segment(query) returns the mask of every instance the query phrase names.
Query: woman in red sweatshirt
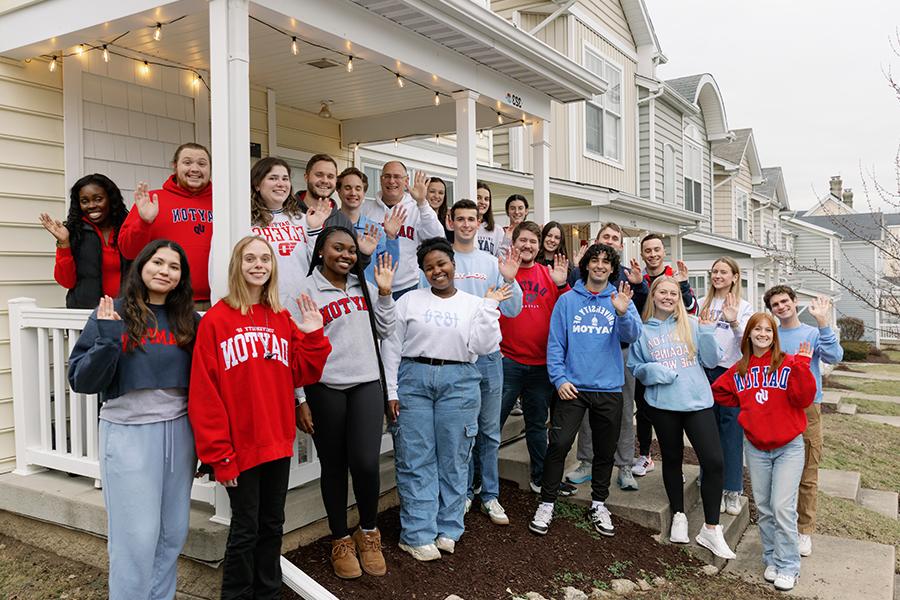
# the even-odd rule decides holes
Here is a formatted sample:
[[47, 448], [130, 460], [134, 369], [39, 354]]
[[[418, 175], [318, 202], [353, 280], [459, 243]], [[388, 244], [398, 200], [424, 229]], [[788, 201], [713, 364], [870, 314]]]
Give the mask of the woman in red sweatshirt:
[[797, 525], [797, 495], [805, 460], [805, 449], [802, 435], [807, 423], [804, 409], [813, 402], [816, 392], [816, 384], [810, 368], [812, 349], [808, 343], [801, 344], [797, 355], [784, 354], [780, 348], [777, 323], [768, 313], [755, 313], [748, 321], [741, 342], [742, 358], [715, 381], [712, 387], [715, 402], [724, 406], [739, 407], [738, 421], [744, 430], [745, 463], [750, 472], [752, 488], [759, 515], [759, 529], [763, 548], [764, 578], [782, 592], [792, 589], [799, 574], [800, 561]]
[[193, 272], [194, 300], [201, 303], [198, 309], [206, 308], [210, 299], [208, 276], [208, 265], [212, 234], [212, 208], [211, 163], [209, 151], [201, 144], [187, 143], [178, 147], [173, 158], [173, 175], [167, 179], [160, 190], [148, 191], [149, 186], [144, 182], [139, 183], [135, 192], [135, 203], [120, 230], [118, 241], [120, 251], [125, 258], [133, 259], [149, 241], [161, 238], [170, 239], [178, 243], [184, 248]]
[[323, 333], [323, 317], [308, 295], [298, 299], [302, 321], [297, 323], [279, 303], [276, 263], [271, 245], [260, 237], [248, 236], [236, 243], [229, 266], [229, 293], [201, 318], [193, 357], [188, 408], [200, 461], [212, 466], [217, 480], [225, 487], [231, 502], [232, 515], [223, 568], [222, 598], [274, 598], [280, 595], [281, 581], [280, 557], [284, 508], [295, 435], [295, 389], [318, 382], [332, 347]]

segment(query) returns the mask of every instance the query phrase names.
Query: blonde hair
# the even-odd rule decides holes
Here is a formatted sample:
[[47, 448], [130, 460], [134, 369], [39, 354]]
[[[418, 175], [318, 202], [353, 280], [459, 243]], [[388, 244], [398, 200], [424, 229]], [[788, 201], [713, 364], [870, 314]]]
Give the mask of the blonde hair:
[[650, 288], [647, 302], [645, 304], [642, 316], [644, 322], [648, 321], [655, 315], [655, 308], [653, 300], [653, 296], [658, 287], [663, 283], [670, 283], [675, 286], [678, 296], [674, 312], [675, 327], [673, 339], [685, 344], [690, 357], [696, 357], [696, 348], [694, 343], [693, 334], [691, 323], [691, 317], [687, 312], [681, 299], [679, 282], [673, 277], [669, 276], [661, 276], [654, 280]]
[[233, 248], [228, 271], [228, 293], [222, 300], [231, 307], [240, 310], [241, 314], [247, 314], [253, 304], [248, 286], [243, 276], [241, 268], [244, 249], [251, 243], [255, 241], [262, 242], [269, 250], [271, 257], [271, 270], [269, 280], [262, 286], [259, 303], [268, 307], [275, 312], [279, 312], [283, 310], [279, 300], [277, 280], [277, 262], [273, 248], [268, 241], [261, 237], [252, 235], [241, 238]]
[[[741, 272], [740, 267], [734, 259], [726, 256], [722, 256], [714, 261], [710, 269], [712, 271], [718, 263], [725, 263], [731, 270], [733, 276], [737, 275], [736, 280], [732, 282], [729, 292], [733, 294], [739, 304], [742, 298], [741, 279]], [[715, 289], [712, 282], [712, 277], [710, 274], [708, 289], [702, 306], [699, 312], [700, 315], [709, 310], [715, 296]]]

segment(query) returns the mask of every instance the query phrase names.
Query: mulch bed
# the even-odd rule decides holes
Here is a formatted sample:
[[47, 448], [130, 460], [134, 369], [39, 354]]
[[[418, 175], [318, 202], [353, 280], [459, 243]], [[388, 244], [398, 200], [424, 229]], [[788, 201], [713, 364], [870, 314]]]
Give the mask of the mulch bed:
[[[666, 575], [667, 570], [683, 565], [700, 566], [677, 545], [661, 545], [652, 538], [654, 532], [614, 516], [616, 535], [612, 538], [602, 538], [585, 527], [581, 519], [561, 515], [582, 515], [585, 508], [567, 504], [557, 508], [557, 515], [547, 536], [538, 536], [528, 531], [527, 525], [538, 503], [537, 497], [503, 480], [501, 484], [501, 500], [510, 517], [511, 525], [504, 527], [493, 525], [487, 516], [474, 509], [466, 518], [466, 532], [458, 544], [454, 555], [446, 555], [439, 561], [420, 563], [398, 548], [400, 528], [398, 507], [391, 509], [378, 516], [388, 572], [384, 577], [363, 576], [351, 581], [340, 580], [333, 573], [330, 563], [330, 539], [324, 538], [287, 554], [287, 558], [342, 600], [367, 599], [442, 600], [454, 592], [467, 600], [508, 599], [512, 593], [538, 592], [548, 597], [557, 595], [560, 588], [571, 585], [587, 592], [597, 583], [623, 577], [634, 580], [645, 576]], [[292, 600], [299, 597], [285, 588], [283, 598]]]

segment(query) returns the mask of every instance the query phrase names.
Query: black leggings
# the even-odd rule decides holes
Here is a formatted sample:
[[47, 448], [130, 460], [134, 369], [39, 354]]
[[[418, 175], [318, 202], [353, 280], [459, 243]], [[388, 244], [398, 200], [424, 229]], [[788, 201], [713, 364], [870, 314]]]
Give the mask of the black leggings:
[[684, 512], [682, 469], [684, 443], [683, 438], [685, 432], [703, 469], [703, 476], [701, 484], [701, 496], [706, 524], [713, 525], [719, 524], [720, 506], [723, 484], [723, 458], [715, 416], [712, 407], [697, 411], [682, 412], [659, 409], [648, 405], [648, 413], [656, 429], [662, 457], [663, 480], [672, 512]]
[[360, 519], [360, 528], [375, 529], [380, 485], [379, 463], [384, 411], [383, 397], [379, 381], [373, 381], [342, 390], [334, 389], [322, 384], [306, 386], [305, 391], [312, 417], [314, 430], [313, 438], [321, 467], [320, 488], [332, 534], [336, 539], [347, 536], [348, 469], [351, 477]]
[[638, 440], [639, 450], [639, 455], [644, 456], [649, 456], [652, 437], [653, 424], [648, 411], [648, 406], [644, 397], [645, 393], [645, 386], [635, 377], [635, 387], [634, 396], [636, 411], [636, 436]]

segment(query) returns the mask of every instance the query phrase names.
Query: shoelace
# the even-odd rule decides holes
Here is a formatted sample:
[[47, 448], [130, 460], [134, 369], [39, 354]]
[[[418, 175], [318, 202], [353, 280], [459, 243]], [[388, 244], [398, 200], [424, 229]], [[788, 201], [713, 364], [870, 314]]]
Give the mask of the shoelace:
[[553, 514], [552, 508], [540, 506], [535, 517], [536, 521], [546, 522], [548, 523], [552, 520]]
[[592, 520], [596, 521], [607, 522], [611, 522], [611, 516], [608, 508], [604, 505], [591, 509], [592, 516]]
[[352, 540], [342, 540], [339, 544], [335, 545], [332, 550], [333, 557], [337, 559], [343, 558], [345, 556], [353, 553], [354, 548]]
[[380, 540], [374, 535], [365, 535], [364, 533], [363, 538], [362, 546], [364, 551], [373, 551], [371, 552], [379, 551], [381, 547]]

